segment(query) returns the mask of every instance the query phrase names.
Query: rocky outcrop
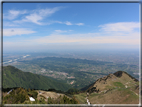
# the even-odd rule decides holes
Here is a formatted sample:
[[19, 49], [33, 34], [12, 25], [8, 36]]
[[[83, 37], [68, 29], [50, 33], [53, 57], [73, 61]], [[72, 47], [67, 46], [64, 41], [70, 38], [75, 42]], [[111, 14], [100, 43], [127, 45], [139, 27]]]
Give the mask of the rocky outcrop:
[[120, 78], [120, 76], [121, 78], [123, 74], [126, 74], [127, 75], [132, 79], [137, 82], [138, 80], [133, 77], [126, 72], [122, 71], [118, 71], [114, 73], [115, 76]]

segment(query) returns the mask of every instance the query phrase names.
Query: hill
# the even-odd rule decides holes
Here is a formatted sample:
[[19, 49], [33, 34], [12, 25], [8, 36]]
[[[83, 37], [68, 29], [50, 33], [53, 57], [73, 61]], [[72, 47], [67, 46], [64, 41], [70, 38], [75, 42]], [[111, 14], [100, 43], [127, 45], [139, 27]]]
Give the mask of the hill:
[[[69, 85], [61, 83], [40, 75], [34, 74], [27, 72], [23, 72], [20, 70], [12, 66], [5, 66], [7, 67], [3, 67], [3, 88], [6, 88], [9, 90], [4, 92], [4, 89], [3, 92], [4, 100], [3, 104], [14, 103], [22, 103], [27, 104], [25, 103], [36, 104], [60, 104], [68, 104], [72, 103], [89, 104], [139, 104], [139, 81], [130, 75], [126, 72], [122, 71], [118, 71], [113, 74], [110, 74], [101, 78], [100, 78], [93, 83], [81, 89], [85, 91], [81, 91], [74, 89], [67, 90], [71, 87]], [[7, 88], [13, 88], [11, 87], [22, 87], [27, 89], [29, 90], [18, 89], [18, 90], [22, 90], [19, 95], [18, 91], [16, 95], [10, 94], [12, 95], [6, 94], [10, 89]], [[36, 101], [34, 102], [30, 102], [28, 96], [29, 98], [31, 94], [34, 97], [36, 94]], [[59, 90], [66, 91], [69, 93], [64, 93], [60, 91], [55, 91], [54, 89]], [[12, 100], [10, 103], [10, 99], [14, 99], [16, 100]], [[26, 100], [23, 100], [21, 98], [22, 97]], [[37, 89], [35, 90], [30, 90], [32, 89]], [[22, 94], [23, 92], [27, 94]], [[17, 100], [17, 99], [21, 99], [21, 100]], [[12, 89], [15, 90], [14, 88]], [[47, 90], [49, 91], [44, 91]], [[60, 95], [62, 96], [57, 96]]]
[[12, 66], [4, 66], [3, 69], [3, 88], [21, 87], [28, 89], [28, 88], [33, 89], [38, 89], [47, 90], [52, 88], [53, 89], [64, 91], [67, 91], [70, 87], [70, 85], [58, 82], [47, 77], [35, 74], [28, 72], [24, 72]]
[[88, 90], [87, 87], [86, 87], [82, 89], [87, 89], [82, 93], [78, 94], [75, 95], [79, 102], [82, 103], [87, 103], [86, 98], [92, 104], [138, 104], [139, 102], [139, 84], [138, 80], [133, 77], [127, 73], [123, 71], [119, 71], [112, 74], [110, 74], [101, 78], [97, 80], [92, 84], [88, 86]]
[[68, 96], [64, 93], [57, 92], [59, 93], [57, 93], [55, 89], [54, 91], [48, 90], [48, 91], [28, 89], [29, 90], [19, 87], [20, 88], [16, 87], [18, 88], [7, 89], [3, 89], [2, 95], [3, 95], [2, 105], [3, 104], [76, 104], [78, 103], [75, 98], [71, 96]]

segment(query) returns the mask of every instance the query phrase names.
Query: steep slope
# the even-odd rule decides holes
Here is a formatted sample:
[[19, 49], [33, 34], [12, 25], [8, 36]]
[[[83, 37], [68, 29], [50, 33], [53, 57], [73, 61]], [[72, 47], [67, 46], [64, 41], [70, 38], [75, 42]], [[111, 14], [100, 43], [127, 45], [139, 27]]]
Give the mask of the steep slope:
[[114, 89], [107, 91], [104, 93], [92, 93], [88, 96], [90, 97], [88, 98], [92, 105], [93, 104], [139, 104], [139, 98], [138, 94], [133, 91], [132, 91], [128, 88], [122, 88], [118, 89]]
[[87, 99], [91, 104], [138, 104], [139, 102], [139, 81], [137, 80], [133, 77], [127, 73], [123, 71], [119, 71], [112, 74], [110, 74], [101, 78], [97, 80], [92, 84], [91, 85], [87, 90], [82, 93], [78, 94], [75, 95], [77, 100], [81, 103], [87, 103]]
[[36, 90], [26, 89], [19, 87], [21, 88], [17, 88], [11, 89], [6, 91], [6, 90], [2, 92], [3, 98], [2, 103], [5, 104], [75, 104], [79, 103], [75, 100], [75, 98], [71, 96], [71, 97], [68, 96], [64, 93], [57, 92], [51, 91]]
[[96, 93], [103, 91], [107, 90], [105, 91], [115, 88], [127, 88], [132, 86], [135, 85], [133, 84], [138, 85], [138, 80], [137, 80], [133, 77], [127, 73], [123, 71], [118, 71], [113, 74], [110, 74], [106, 76], [104, 76], [104, 77], [97, 80], [96, 81], [95, 83], [90, 86], [87, 90], [87, 92], [91, 93], [92, 92], [98, 92]]
[[36, 89], [42, 89], [47, 90], [51, 88], [58, 90], [66, 91], [71, 87], [67, 84], [64, 84], [48, 78], [40, 75], [35, 74], [28, 72], [24, 72], [12, 66], [7, 66], [3, 67], [3, 88], [21, 87], [25, 88]]

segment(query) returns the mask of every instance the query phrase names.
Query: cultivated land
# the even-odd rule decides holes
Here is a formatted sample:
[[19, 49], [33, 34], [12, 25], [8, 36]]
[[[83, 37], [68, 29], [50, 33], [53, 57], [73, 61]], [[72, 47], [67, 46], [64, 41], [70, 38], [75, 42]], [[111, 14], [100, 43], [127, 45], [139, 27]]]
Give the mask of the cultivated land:
[[[99, 53], [101, 54], [78, 54], [80, 53], [72, 54], [48, 54], [50, 53], [44, 54], [24, 54], [17, 56], [19, 55], [13, 55], [12, 59], [10, 61], [10, 56], [4, 57], [4, 61], [6, 62], [6, 59], [8, 63], [5, 63], [5, 66], [9, 64], [25, 72], [29, 72], [46, 76], [64, 83], [66, 83], [70, 85], [75, 88], [81, 89], [83, 87], [87, 86], [92, 83], [96, 80], [102, 77], [111, 73], [113, 73], [120, 70], [128, 72], [131, 75], [138, 79], [139, 75], [137, 75], [139, 71], [139, 65], [137, 60], [139, 59], [137, 54], [117, 54], [110, 54], [106, 52], [105, 54]], [[133, 57], [134, 59], [131, 58]]]
[[[21, 79], [25, 79], [22, 77], [28, 72], [23, 72], [14, 67], [10, 66], [6, 66], [8, 67], [4, 67], [4, 73], [6, 74], [3, 78], [3, 86], [11, 87], [12, 88], [3, 89], [3, 104], [138, 104], [139, 102], [139, 81], [127, 73], [123, 71], [119, 71], [114, 73], [115, 74], [110, 74], [101, 78], [97, 80], [92, 84], [88, 85], [89, 86], [81, 89], [83, 90], [71, 89], [67, 90], [69, 91], [64, 92], [60, 90], [56, 90], [52, 87], [56, 87], [58, 84], [57, 82], [51, 85], [52, 89], [47, 88], [46, 85], [43, 87], [34, 86], [38, 89], [34, 90], [35, 89], [30, 89], [30, 85], [27, 84], [30, 82], [24, 83], [28, 85], [27, 86], [26, 89], [20, 88], [15, 88], [5, 83], [17, 84], [14, 86], [19, 87], [23, 85], [19, 84], [19, 81], [20, 80], [16, 81], [12, 80], [12, 78], [17, 79], [20, 79], [13, 76], [14, 73], [21, 75]], [[29, 97], [33, 97], [36, 101], [30, 101]], [[44, 78], [49, 78], [42, 76], [40, 76], [40, 81]], [[38, 75], [34, 74], [31, 74], [35, 77], [33, 78], [36, 79]], [[11, 79], [5, 79], [7, 78], [6, 76], [10, 77], [11, 76]], [[57, 86], [57, 89], [62, 88]], [[22, 84], [23, 82], [24, 81], [20, 81]], [[11, 71], [16, 71], [14, 72], [9, 72]], [[64, 86], [64, 84], [61, 85]], [[47, 85], [49, 84], [48, 82]], [[47, 90], [42, 90], [45, 89]]]
[[[18, 89], [14, 89], [15, 91], [17, 94], [14, 95], [12, 91], [11, 95], [6, 93], [11, 90], [9, 89], [3, 93], [4, 104], [20, 103], [21, 104], [89, 104], [132, 104], [139, 104], [139, 83], [137, 80], [139, 77], [139, 72], [138, 56], [137, 54], [127, 54], [120, 56], [116, 54], [114, 55], [112, 54], [109, 56], [110, 60], [108, 60], [107, 53], [98, 55], [94, 54], [92, 58], [92, 55], [76, 54], [22, 54], [22, 56], [18, 55], [9, 56], [4, 56], [3, 78], [3, 88], [7, 88], [20, 87], [26, 88], [20, 91], [16, 91], [20, 89]], [[30, 101], [29, 98], [30, 96], [34, 96], [35, 102]], [[25, 95], [18, 92], [26, 92], [26, 97]], [[24, 98], [26, 100], [17, 100], [20, 98]], [[13, 98], [15, 100], [9, 100]]]

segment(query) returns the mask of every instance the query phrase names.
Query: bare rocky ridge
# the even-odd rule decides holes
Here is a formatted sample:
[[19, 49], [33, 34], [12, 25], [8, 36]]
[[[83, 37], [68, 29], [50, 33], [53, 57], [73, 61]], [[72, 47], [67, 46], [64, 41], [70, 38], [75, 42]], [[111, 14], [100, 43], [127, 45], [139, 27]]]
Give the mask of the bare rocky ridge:
[[138, 80], [133, 77], [126, 72], [122, 71], [118, 71], [114, 73], [114, 75], [120, 78], [125, 74], [127, 75], [132, 79], [137, 82]]

